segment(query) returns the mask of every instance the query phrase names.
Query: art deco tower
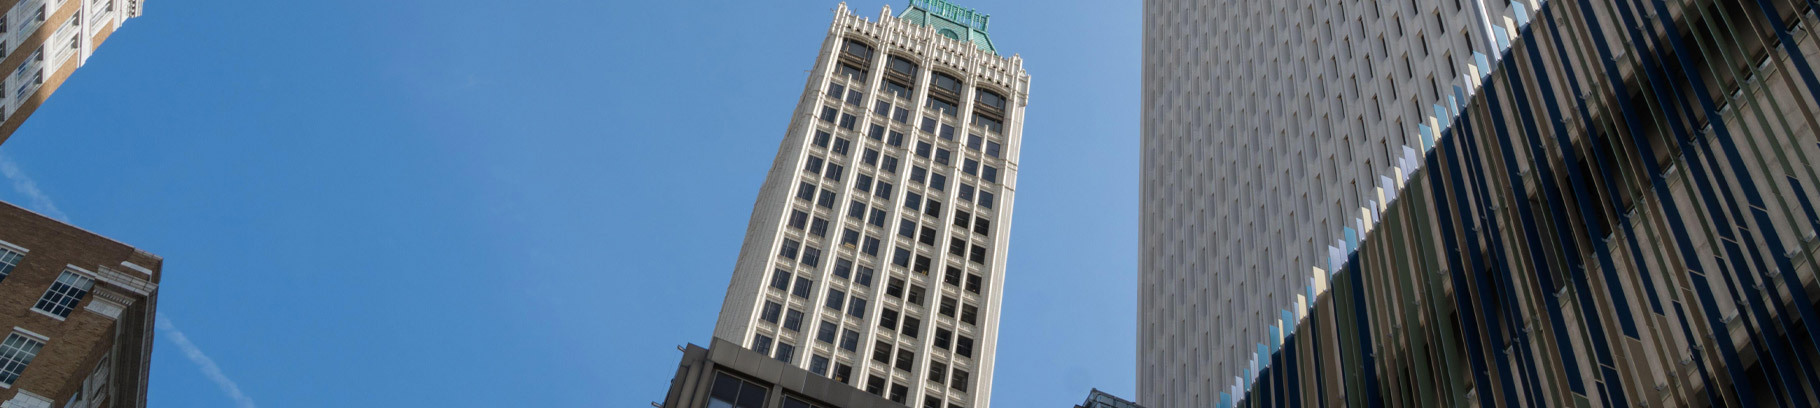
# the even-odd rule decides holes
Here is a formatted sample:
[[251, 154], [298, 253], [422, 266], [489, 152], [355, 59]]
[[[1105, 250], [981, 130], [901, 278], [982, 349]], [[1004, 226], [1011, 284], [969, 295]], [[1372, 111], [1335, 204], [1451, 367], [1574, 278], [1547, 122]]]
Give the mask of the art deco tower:
[[987, 34], [988, 16], [939, 0], [915, 0], [895, 18], [887, 7], [875, 22], [850, 13], [844, 4], [839, 6], [755, 205], [714, 336], [843, 383], [913, 406], [988, 407], [1016, 184], [1021, 130], [1029, 83], [1020, 58], [1001, 56]]

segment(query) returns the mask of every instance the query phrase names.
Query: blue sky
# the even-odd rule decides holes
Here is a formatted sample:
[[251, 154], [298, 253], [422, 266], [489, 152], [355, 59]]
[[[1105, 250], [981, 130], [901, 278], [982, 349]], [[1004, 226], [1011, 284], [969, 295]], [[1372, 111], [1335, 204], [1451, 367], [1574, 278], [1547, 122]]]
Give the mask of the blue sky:
[[[11, 165], [1, 197], [166, 257], [159, 309], [179, 331], [159, 331], [150, 394], [152, 407], [639, 406], [662, 399], [684, 343], [707, 343], [756, 194], [832, 16], [834, 1], [610, 1], [324, 0], [320, 1], [150, 0], [144, 17], [130, 21], [0, 149], [0, 165]], [[993, 15], [992, 36], [1003, 53], [1021, 53], [1033, 78], [1012, 234], [994, 396], [999, 407], [1069, 406], [1094, 387], [1133, 397], [1138, 216], [1139, 6], [1138, 2], [969, 0], [961, 3]], [[883, 1], [850, 2], [861, 15], [875, 16]], [[221, 375], [211, 379], [203, 360], [217, 364]], [[245, 396], [237, 401], [223, 385], [230, 382]]]

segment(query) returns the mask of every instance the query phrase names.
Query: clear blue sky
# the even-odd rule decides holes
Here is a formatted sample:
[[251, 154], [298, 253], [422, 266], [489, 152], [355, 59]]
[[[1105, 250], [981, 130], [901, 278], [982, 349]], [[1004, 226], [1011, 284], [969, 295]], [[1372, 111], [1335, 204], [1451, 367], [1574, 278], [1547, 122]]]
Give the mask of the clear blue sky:
[[[129, 21], [0, 150], [17, 171], [0, 189], [0, 199], [68, 217], [74, 224], [165, 256], [160, 311], [253, 402], [262, 407], [522, 406], [627, 408], [661, 400], [680, 356], [675, 345], [708, 342], [755, 196], [832, 17], [835, 1], [149, 0], [145, 17]], [[994, 396], [997, 407], [1063, 407], [1081, 401], [1091, 386], [1133, 397], [1137, 248], [1140, 5], [1135, 1], [961, 1], [993, 16], [993, 38], [1004, 53], [1021, 53], [1033, 78], [1012, 234]], [[238, 404], [187, 355], [171, 331], [159, 331], [150, 390], [151, 407], [232, 407]], [[885, 1], [851, 2], [861, 15], [874, 16]]]

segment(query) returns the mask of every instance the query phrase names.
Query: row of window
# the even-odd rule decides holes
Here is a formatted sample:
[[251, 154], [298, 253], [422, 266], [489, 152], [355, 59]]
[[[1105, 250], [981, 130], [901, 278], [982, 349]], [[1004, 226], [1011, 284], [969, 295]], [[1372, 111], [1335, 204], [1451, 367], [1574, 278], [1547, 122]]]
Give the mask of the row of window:
[[[87, 276], [66, 270], [49, 286], [37, 302], [31, 307], [34, 311], [54, 317], [60, 320], [67, 318], [93, 288], [94, 280]], [[36, 338], [13, 332], [0, 345], [0, 385], [10, 386], [18, 378], [44, 345], [42, 338]], [[0, 284], [4, 282], [16, 268], [24, 258], [24, 253], [5, 248], [0, 248]]]

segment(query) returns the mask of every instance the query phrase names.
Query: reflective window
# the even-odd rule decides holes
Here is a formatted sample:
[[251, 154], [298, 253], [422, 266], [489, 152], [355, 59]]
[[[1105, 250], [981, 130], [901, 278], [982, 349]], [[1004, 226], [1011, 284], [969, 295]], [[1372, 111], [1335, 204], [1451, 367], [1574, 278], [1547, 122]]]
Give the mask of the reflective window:
[[754, 382], [744, 380], [723, 372], [717, 373], [715, 381], [710, 393], [709, 408], [763, 408], [768, 392], [768, 387]]

